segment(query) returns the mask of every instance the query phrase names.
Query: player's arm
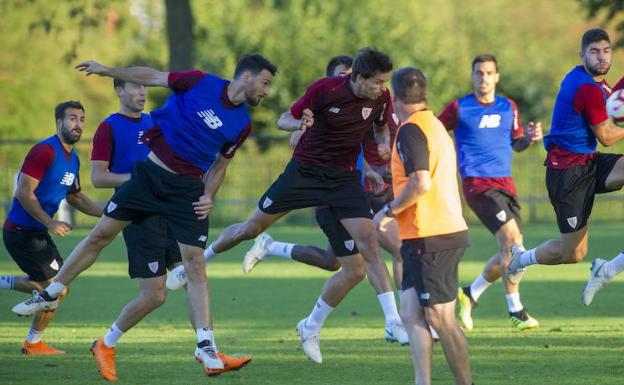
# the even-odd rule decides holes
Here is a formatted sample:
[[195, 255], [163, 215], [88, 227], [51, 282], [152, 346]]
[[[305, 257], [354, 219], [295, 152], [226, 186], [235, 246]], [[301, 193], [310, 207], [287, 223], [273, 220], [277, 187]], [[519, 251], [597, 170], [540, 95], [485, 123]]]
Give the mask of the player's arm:
[[623, 139], [624, 139], [624, 129], [616, 125], [610, 117], [597, 125], [590, 125], [591, 129], [598, 140], [603, 146], [607, 147], [616, 143]]
[[530, 147], [534, 143], [541, 140], [543, 138], [543, 134], [541, 122], [529, 122], [525, 130], [526, 131], [526, 135], [520, 137], [512, 140], [512, 146], [514, 151], [519, 152], [523, 151]]
[[93, 201], [80, 191], [75, 192], [71, 192], [67, 194], [66, 199], [69, 204], [78, 210], [88, 215], [98, 217], [102, 217], [103, 207]]
[[302, 132], [313, 125], [314, 121], [314, 115], [312, 111], [308, 108], [303, 110], [302, 115], [300, 119], [295, 118], [292, 114], [290, 110], [283, 113], [278, 120], [277, 123], [278, 128], [282, 130], [291, 132], [302, 131]]
[[214, 199], [225, 177], [226, 171], [232, 159], [231, 157], [227, 158], [220, 154], [216, 160], [213, 163], [210, 169], [205, 173], [203, 178], [204, 188], [203, 194], [198, 201], [193, 203], [194, 210], [199, 219], [205, 219], [214, 205]]
[[56, 235], [63, 236], [71, 231], [71, 226], [65, 222], [55, 220], [46, 213], [41, 206], [34, 192], [39, 185], [39, 180], [27, 174], [20, 172], [17, 185], [15, 196], [25, 210], [29, 214], [40, 223], [47, 227], [49, 231]]
[[573, 107], [576, 112], [582, 115], [599, 142], [604, 146], [609, 146], [619, 141], [624, 138], [624, 129], [619, 127], [608, 117], [604, 100], [605, 99], [604, 92], [600, 87], [593, 84], [587, 84], [580, 87], [574, 97], [573, 102]]
[[382, 176], [373, 169], [368, 162], [364, 159], [363, 158], [364, 173], [364, 177], [369, 180], [376, 185], [376, 191], [380, 190], [384, 186], [384, 182]]
[[381, 159], [386, 160], [390, 159], [392, 151], [390, 147], [390, 130], [388, 125], [389, 124], [385, 123], [380, 125], [374, 123], [374, 137], [377, 144], [377, 148], [378, 154]]
[[130, 179], [131, 174], [127, 173], [123, 174], [111, 173], [109, 170], [109, 161], [91, 160], [91, 180], [94, 187], [99, 188], [111, 188], [118, 187]]
[[121, 79], [128, 82], [150, 86], [168, 87], [169, 72], [160, 71], [150, 67], [135, 66], [131, 67], [111, 67], [103, 65], [94, 61], [85, 61], [74, 66], [77, 70], [85, 72], [87, 76], [94, 74]]

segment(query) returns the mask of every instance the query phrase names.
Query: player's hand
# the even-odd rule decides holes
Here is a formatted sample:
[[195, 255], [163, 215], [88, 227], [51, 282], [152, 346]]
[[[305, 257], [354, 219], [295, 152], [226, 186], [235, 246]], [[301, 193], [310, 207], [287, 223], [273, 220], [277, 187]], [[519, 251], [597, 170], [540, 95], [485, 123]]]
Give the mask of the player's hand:
[[529, 140], [530, 138], [531, 142], [532, 143], [533, 143], [542, 139], [543, 138], [543, 134], [541, 122], [529, 122], [527, 126]]
[[68, 223], [61, 221], [53, 220], [49, 223], [48, 223], [46, 227], [47, 227], [48, 231], [55, 235], [63, 237], [71, 232], [72, 228]]
[[85, 61], [76, 65], [75, 67], [78, 71], [85, 72], [87, 76], [92, 74], [105, 75], [109, 68], [105, 66], [94, 61]]
[[304, 109], [303, 114], [300, 120], [301, 122], [300, 126], [300, 130], [304, 131], [312, 126], [314, 122], [314, 113], [309, 108], [305, 108], [307, 109]]
[[378, 155], [381, 159], [386, 160], [390, 159], [392, 151], [390, 147], [386, 144], [379, 144], [378, 143], [377, 148]]
[[207, 218], [209, 213], [213, 207], [213, 202], [211, 198], [205, 195], [200, 196], [198, 201], [193, 203], [194, 212], [200, 220]]
[[385, 183], [381, 175], [379, 174], [375, 171], [370, 168], [365, 169], [365, 178], [375, 185], [375, 193], [378, 193], [382, 191], [385, 185]]
[[394, 218], [389, 217], [385, 215], [383, 211], [379, 211], [374, 217], [373, 220], [373, 224], [376, 230], [383, 232], [387, 231], [386, 227], [390, 222], [394, 220]]

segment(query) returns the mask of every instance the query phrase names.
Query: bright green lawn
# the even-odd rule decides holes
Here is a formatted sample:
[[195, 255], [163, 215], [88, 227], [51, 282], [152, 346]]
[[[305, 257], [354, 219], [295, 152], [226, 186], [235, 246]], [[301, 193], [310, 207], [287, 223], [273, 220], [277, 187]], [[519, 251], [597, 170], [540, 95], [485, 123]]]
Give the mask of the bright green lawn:
[[[209, 265], [217, 343], [226, 353], [254, 355], [254, 362], [242, 371], [215, 378], [204, 378], [201, 367], [193, 361], [194, 334], [187, 323], [184, 292], [170, 292], [169, 301], [121, 339], [117, 351], [119, 384], [192, 384], [207, 383], [230, 384], [411, 384], [413, 379], [409, 348], [383, 342], [383, 318], [372, 288], [366, 283], [360, 284], [329, 318], [323, 330], [321, 343], [325, 364], [317, 365], [304, 358], [294, 327], [308, 313], [329, 273], [277, 258], [262, 264], [247, 277], [240, 272], [241, 257], [250, 243], [245, 243]], [[620, 277], [599, 294], [591, 308], [583, 307], [580, 296], [590, 263], [571, 266], [531, 268], [525, 276], [522, 297], [524, 303], [542, 324], [537, 331], [521, 333], [510, 330], [500, 282], [483, 295], [475, 316], [475, 330], [468, 335], [475, 384], [566, 384], [624, 384], [624, 324], [622, 298], [624, 286]], [[29, 321], [14, 316], [10, 310], [13, 304], [26, 298], [25, 294], [6, 291], [0, 292], [0, 384], [102, 384], [88, 349], [92, 341], [103, 334], [122, 308], [137, 292], [137, 285], [127, 277], [124, 244], [119, 239], [105, 251], [96, 264], [79, 278], [45, 335], [46, 341], [67, 351], [67, 355], [52, 357], [27, 357], [20, 354], [20, 344], [28, 331]], [[462, 284], [471, 281], [495, 249], [493, 239], [482, 227], [475, 227], [471, 232], [472, 245], [459, 268]], [[621, 225], [593, 225], [589, 259], [598, 256], [610, 258], [620, 251], [624, 242]], [[271, 231], [276, 238], [320, 244], [325, 242], [317, 228], [276, 228]], [[452, 384], [452, 379], [439, 346], [435, 350], [433, 384]], [[527, 247], [556, 234], [555, 225], [534, 225], [525, 229]], [[0, 273], [13, 274], [19, 270], [0, 246]], [[62, 254], [66, 255], [84, 233], [57, 241]]]

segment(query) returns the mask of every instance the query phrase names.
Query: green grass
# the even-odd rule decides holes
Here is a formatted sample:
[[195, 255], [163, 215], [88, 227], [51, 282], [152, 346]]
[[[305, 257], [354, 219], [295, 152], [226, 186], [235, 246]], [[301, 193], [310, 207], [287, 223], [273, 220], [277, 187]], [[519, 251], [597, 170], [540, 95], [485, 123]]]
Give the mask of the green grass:
[[[409, 348], [383, 342], [383, 318], [372, 288], [366, 283], [359, 285], [328, 319], [322, 333], [321, 345], [325, 363], [317, 366], [303, 356], [294, 327], [310, 310], [328, 273], [306, 266], [277, 258], [264, 262], [248, 277], [240, 273], [241, 256], [250, 243], [245, 243], [210, 264], [207, 271], [211, 285], [217, 343], [225, 353], [254, 355], [254, 362], [244, 370], [209, 379], [203, 376], [201, 368], [192, 358], [194, 336], [186, 317], [184, 292], [170, 292], [168, 302], [121, 338], [117, 348], [117, 368], [121, 384], [298, 384], [413, 384], [413, 375]], [[622, 249], [621, 225], [598, 224], [592, 227], [589, 262], [576, 265], [531, 268], [523, 280], [522, 301], [542, 325], [537, 331], [515, 332], [509, 327], [501, 283], [496, 283], [482, 297], [475, 315], [475, 330], [468, 334], [472, 368], [476, 384], [570, 385], [621, 384], [624, 372], [621, 361], [624, 351], [624, 322], [621, 303], [624, 286], [620, 277], [599, 293], [592, 307], [583, 307], [580, 296], [591, 259], [598, 256], [610, 258]], [[52, 357], [28, 357], [20, 354], [20, 344], [28, 331], [29, 321], [15, 316], [9, 311], [13, 304], [28, 297], [22, 293], [0, 291], [0, 384], [103, 384], [88, 349], [92, 341], [103, 334], [125, 304], [138, 293], [137, 283], [127, 278], [124, 244], [118, 239], [100, 257], [98, 262], [73, 283], [71, 293], [44, 335], [47, 342], [67, 351], [67, 355]], [[496, 250], [493, 239], [481, 226], [471, 229], [471, 245], [460, 267], [461, 283], [469, 283], [481, 269], [484, 260]], [[271, 231], [276, 238], [323, 245], [325, 241], [317, 229], [277, 227]], [[433, 384], [449, 384], [453, 381], [439, 345], [434, 352]], [[557, 235], [554, 225], [530, 225], [526, 230], [526, 246]], [[18, 270], [4, 249], [0, 248], [0, 274], [18, 274]], [[57, 239], [62, 255], [66, 255], [84, 233], [77, 233], [65, 239]]]

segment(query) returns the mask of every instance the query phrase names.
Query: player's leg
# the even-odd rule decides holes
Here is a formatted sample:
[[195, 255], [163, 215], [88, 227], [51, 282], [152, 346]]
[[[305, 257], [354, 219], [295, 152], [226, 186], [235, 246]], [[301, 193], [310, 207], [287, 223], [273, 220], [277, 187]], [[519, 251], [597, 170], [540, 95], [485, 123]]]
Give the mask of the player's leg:
[[403, 291], [400, 303], [400, 313], [403, 324], [409, 336], [416, 385], [431, 385], [431, 372], [433, 345], [433, 340], [429, 330], [429, 326], [425, 318], [424, 308], [419, 304], [418, 294], [415, 289], [412, 287]]
[[398, 225], [396, 221], [392, 221], [385, 226], [385, 231], [378, 230], [377, 233], [379, 245], [392, 256], [393, 275], [396, 288], [400, 290], [402, 281], [403, 271], [403, 264], [400, 252], [401, 243], [398, 230]]

